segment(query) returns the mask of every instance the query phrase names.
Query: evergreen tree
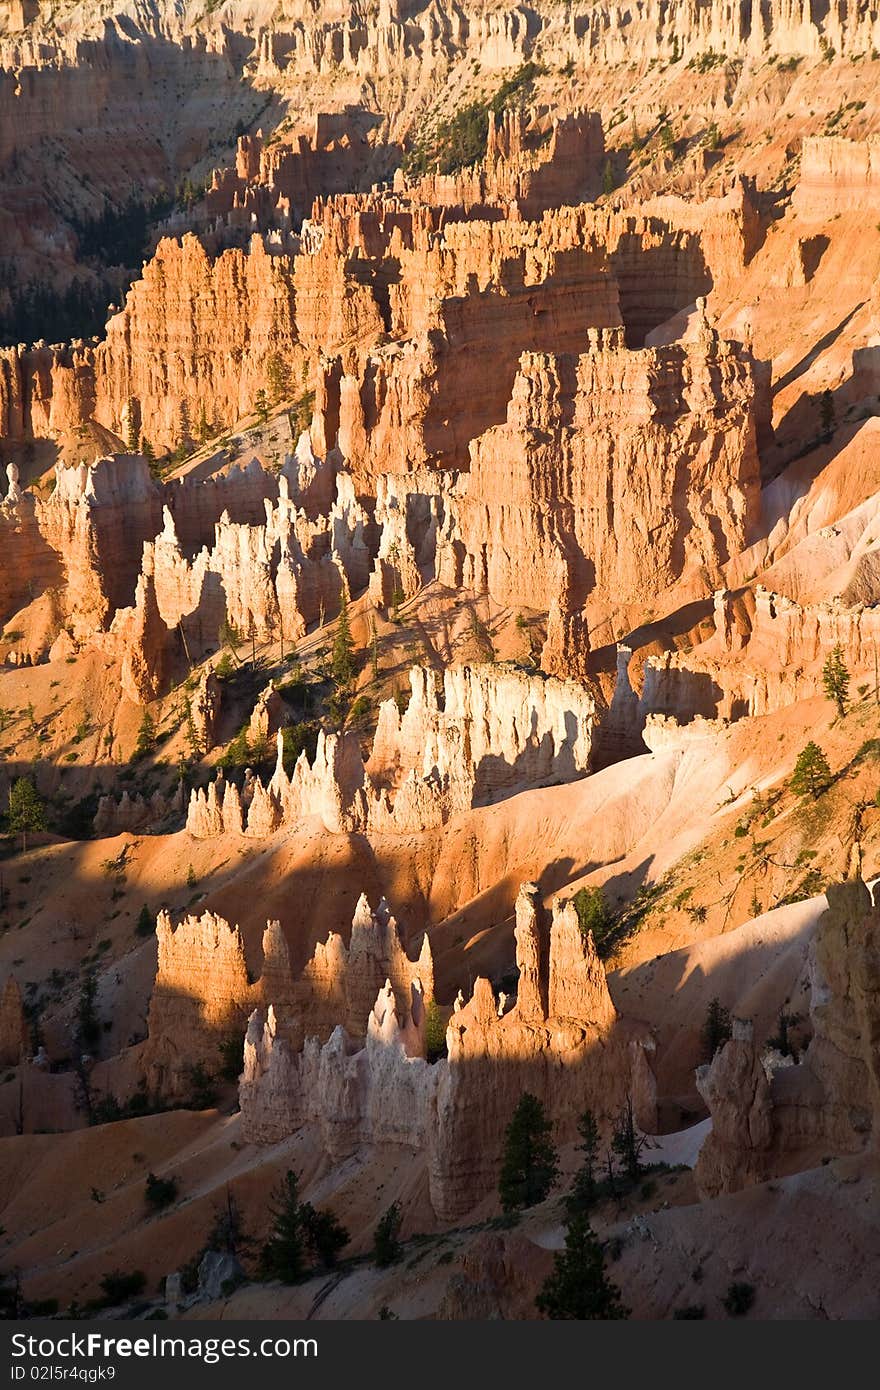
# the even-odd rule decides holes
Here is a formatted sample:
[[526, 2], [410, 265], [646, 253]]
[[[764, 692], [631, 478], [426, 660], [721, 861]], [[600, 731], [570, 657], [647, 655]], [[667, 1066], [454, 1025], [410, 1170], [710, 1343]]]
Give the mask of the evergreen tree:
[[129, 397], [127, 402], [126, 421], [126, 449], [129, 454], [136, 454], [138, 451], [138, 435], [136, 417], [136, 410], [133, 398]]
[[640, 1133], [636, 1125], [631, 1097], [628, 1095], [612, 1138], [612, 1148], [630, 1180], [635, 1181], [641, 1172], [640, 1153], [646, 1141], [644, 1135]]
[[268, 398], [264, 389], [260, 388], [256, 393], [254, 400], [254, 406], [255, 412], [262, 424], [265, 424], [268, 418], [269, 410]]
[[45, 806], [32, 781], [20, 776], [10, 788], [7, 821], [7, 827], [10, 833], [21, 835], [23, 853], [27, 848], [27, 838], [29, 834], [45, 830], [46, 826]]
[[610, 196], [615, 187], [615, 182], [612, 164], [610, 159], [607, 159], [603, 169], [602, 181], [603, 193]]
[[399, 1234], [402, 1222], [402, 1215], [399, 1203], [395, 1201], [385, 1212], [377, 1225], [374, 1235], [373, 1255], [375, 1264], [381, 1268], [387, 1267], [399, 1259], [401, 1252]]
[[837, 643], [823, 665], [822, 673], [823, 687], [828, 698], [835, 702], [840, 718], [845, 714], [848, 700], [850, 677], [841, 645]]
[[814, 800], [830, 786], [832, 780], [830, 767], [826, 756], [821, 748], [811, 739], [798, 756], [790, 785], [793, 791], [800, 796], [810, 795]]
[[836, 414], [833, 395], [830, 390], [825, 390], [820, 397], [820, 425], [822, 436], [826, 441], [832, 437], [836, 428]]
[[375, 618], [371, 615], [370, 627], [371, 672], [374, 680], [378, 680], [380, 673], [378, 641], [378, 636], [375, 622]]
[[87, 972], [82, 980], [77, 1013], [77, 1041], [80, 1046], [91, 1051], [96, 1048], [101, 1036], [101, 1024], [96, 1009], [97, 982], [93, 972]]
[[527, 1092], [521, 1096], [506, 1132], [504, 1152], [499, 1180], [499, 1194], [503, 1210], [508, 1212], [533, 1206], [547, 1196], [556, 1178], [558, 1170], [557, 1153], [551, 1137], [552, 1126], [539, 1099]]
[[347, 597], [343, 589], [336, 634], [332, 651], [331, 668], [334, 681], [340, 687], [348, 687], [355, 673], [354, 654], [354, 644], [349, 624]]
[[566, 1226], [565, 1249], [556, 1253], [553, 1268], [536, 1299], [536, 1307], [545, 1318], [558, 1320], [620, 1320], [628, 1317], [628, 1311], [620, 1302], [619, 1289], [606, 1277], [602, 1249], [585, 1212], [574, 1212]]
[[144, 904], [141, 909], [137, 921], [135, 931], [138, 936], [145, 937], [152, 935], [155, 929], [155, 920], [150, 912], [148, 905]]
[[328, 1268], [335, 1265], [338, 1253], [349, 1243], [349, 1233], [334, 1214], [326, 1210], [316, 1210], [311, 1203], [302, 1203], [299, 1208], [300, 1225], [304, 1240], [315, 1259]]
[[155, 747], [156, 733], [155, 722], [148, 709], [145, 707], [139, 727], [135, 750], [135, 756], [140, 757], [145, 756]]
[[267, 357], [266, 366], [266, 377], [273, 404], [276, 404], [289, 393], [290, 385], [290, 375], [288, 366], [276, 352]]
[[140, 452], [147, 462], [151, 477], [155, 480], [161, 479], [161, 469], [156, 459], [155, 452], [150, 442], [143, 434], [140, 441]]
[[302, 1276], [304, 1260], [304, 1238], [302, 1217], [298, 1194], [298, 1176], [289, 1169], [273, 1193], [273, 1206], [269, 1209], [273, 1222], [271, 1233], [261, 1252], [260, 1265], [265, 1277], [278, 1279], [285, 1283], [294, 1283]]
[[588, 1109], [583, 1112], [578, 1121], [578, 1129], [582, 1142], [576, 1147], [584, 1156], [566, 1203], [570, 1215], [589, 1212], [595, 1201], [597, 1184], [596, 1180], [599, 1146], [599, 1129], [592, 1111]]
[[721, 1005], [718, 998], [714, 997], [709, 1003], [701, 1032], [701, 1038], [704, 1055], [707, 1061], [711, 1061], [718, 1049], [731, 1038], [732, 1032], [730, 1015], [728, 1010]]

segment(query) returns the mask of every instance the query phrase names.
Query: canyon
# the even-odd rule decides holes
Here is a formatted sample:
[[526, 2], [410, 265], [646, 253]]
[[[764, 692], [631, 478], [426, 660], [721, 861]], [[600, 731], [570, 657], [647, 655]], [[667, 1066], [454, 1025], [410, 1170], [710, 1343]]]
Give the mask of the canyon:
[[[388, 2], [58, 5], [9, 0], [0, 11], [0, 763], [0, 1203], [5, 1237], [0, 1273], [27, 1303], [109, 1317], [527, 1319], [564, 1245], [589, 1113], [597, 1156], [590, 1220], [602, 1264], [633, 1318], [727, 1317], [733, 1288], [751, 1288], [748, 1318], [876, 1318], [880, 813], [880, 470], [880, 120], [876, 100], [880, 22], [870, 6], [605, 5]], [[270, 1279], [246, 1253], [228, 1289], [198, 1274], [231, 1201], [260, 1245], [285, 1172], [297, 1172], [301, 1197], [343, 1220], [349, 1244], [335, 1273], [309, 1266], [299, 1284]], [[542, 1117], [558, 1158], [548, 1190], [510, 1210], [499, 1187], [523, 1102]], [[372, 1260], [377, 1224], [392, 1208], [412, 1278]], [[143, 1273], [143, 1304], [99, 1302], [104, 1275], [125, 1268]], [[167, 1206], [144, 1212], [147, 1174], [174, 1187]]]

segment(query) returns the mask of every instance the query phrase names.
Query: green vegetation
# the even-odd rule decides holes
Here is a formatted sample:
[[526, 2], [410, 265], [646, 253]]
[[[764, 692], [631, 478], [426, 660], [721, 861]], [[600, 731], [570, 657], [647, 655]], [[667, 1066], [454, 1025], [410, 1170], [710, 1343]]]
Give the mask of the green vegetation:
[[616, 924], [616, 919], [608, 904], [601, 887], [583, 887], [574, 894], [572, 901], [577, 913], [582, 933], [591, 933], [598, 955], [604, 959], [609, 953]]
[[178, 1191], [177, 1181], [173, 1178], [160, 1178], [150, 1171], [145, 1182], [145, 1199], [149, 1207], [155, 1211], [161, 1210], [172, 1204], [176, 1199]]
[[446, 1034], [446, 1027], [442, 1013], [435, 999], [431, 997], [426, 1004], [425, 1040], [426, 1056], [427, 1060], [432, 1063], [447, 1055]]
[[552, 1127], [542, 1104], [533, 1094], [526, 1092], [521, 1097], [507, 1128], [499, 1184], [499, 1194], [503, 1211], [507, 1213], [533, 1206], [546, 1198], [556, 1179], [558, 1172], [558, 1156], [551, 1137]]
[[233, 1082], [237, 1081], [242, 1070], [243, 1062], [244, 1032], [237, 1032], [224, 1039], [220, 1044], [218, 1049], [221, 1057], [220, 1076], [224, 1081]]
[[528, 61], [510, 78], [504, 81], [490, 101], [477, 99], [459, 108], [451, 117], [439, 121], [433, 131], [428, 129], [418, 137], [403, 162], [404, 170], [409, 177], [418, 177], [431, 172], [448, 175], [482, 161], [486, 155], [490, 111], [497, 115], [514, 106], [524, 104], [531, 92], [536, 79], [544, 70], [538, 63]]
[[297, 1175], [289, 1169], [273, 1192], [273, 1205], [269, 1208], [272, 1219], [272, 1233], [262, 1249], [260, 1257], [260, 1270], [264, 1277], [280, 1279], [284, 1283], [295, 1283], [302, 1275], [304, 1267], [304, 1245], [299, 1203]]
[[632, 1100], [628, 1094], [624, 1108], [620, 1115], [612, 1137], [612, 1149], [618, 1158], [623, 1171], [632, 1184], [637, 1180], [641, 1172], [640, 1154], [647, 1141], [646, 1136], [639, 1131], [635, 1122]]
[[826, 755], [812, 739], [804, 748], [798, 756], [790, 783], [792, 791], [797, 795], [802, 797], [809, 796], [814, 800], [831, 785], [832, 775]]
[[753, 1285], [745, 1282], [734, 1282], [729, 1285], [726, 1295], [722, 1304], [730, 1317], [740, 1317], [749, 1312], [755, 1302], [755, 1290]]
[[711, 1061], [719, 1047], [723, 1046], [731, 1037], [732, 1033], [731, 1021], [729, 1011], [721, 1005], [718, 998], [714, 997], [709, 1003], [701, 1032], [701, 1041], [705, 1060]]
[[566, 1200], [566, 1207], [571, 1216], [579, 1213], [586, 1214], [594, 1205], [597, 1194], [597, 1176], [599, 1145], [599, 1131], [593, 1112], [587, 1108], [578, 1120], [578, 1130], [581, 1140], [577, 1148], [583, 1155], [582, 1163], [575, 1176], [571, 1190]]
[[545, 1318], [558, 1320], [617, 1320], [628, 1318], [628, 1310], [621, 1304], [619, 1289], [605, 1276], [603, 1250], [585, 1212], [579, 1211], [571, 1215], [566, 1225], [565, 1248], [554, 1255], [554, 1266], [536, 1299], [536, 1308]]
[[21, 835], [23, 853], [27, 848], [27, 838], [29, 834], [40, 832], [46, 829], [46, 816], [45, 805], [31, 780], [25, 777], [19, 777], [13, 784], [9, 793], [7, 820], [7, 831], [13, 835]]
[[385, 1212], [377, 1225], [374, 1235], [373, 1254], [374, 1262], [378, 1268], [388, 1267], [400, 1258], [401, 1248], [399, 1237], [402, 1220], [402, 1215], [399, 1203], [395, 1201]]
[[849, 697], [850, 674], [846, 665], [841, 645], [837, 643], [823, 665], [822, 674], [823, 686], [827, 697], [835, 703], [840, 717], [845, 715]]
[[93, 972], [89, 971], [82, 978], [77, 1013], [77, 1026], [76, 1033], [78, 1045], [87, 1050], [91, 1051], [96, 1049], [101, 1038], [102, 1026], [96, 1007], [97, 982]]
[[135, 749], [135, 758], [142, 758], [155, 748], [156, 740], [156, 729], [155, 722], [149, 711], [145, 708], [140, 722]]
[[155, 919], [147, 904], [144, 904], [141, 909], [136, 923], [135, 930], [136, 935], [143, 937], [149, 937], [155, 932]]
[[354, 644], [349, 623], [347, 596], [343, 591], [331, 660], [331, 672], [337, 687], [345, 689], [351, 684], [355, 674]]

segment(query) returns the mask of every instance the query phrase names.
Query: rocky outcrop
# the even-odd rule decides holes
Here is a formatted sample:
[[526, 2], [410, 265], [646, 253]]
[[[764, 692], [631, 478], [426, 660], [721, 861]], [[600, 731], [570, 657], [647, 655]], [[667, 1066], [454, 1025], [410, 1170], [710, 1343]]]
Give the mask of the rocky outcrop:
[[840, 136], [811, 136], [804, 139], [799, 176], [793, 197], [793, 206], [803, 220], [825, 222], [840, 214], [857, 210], [867, 216], [876, 215], [880, 210], [880, 139], [876, 135], [860, 141], [847, 139]]
[[588, 773], [598, 708], [595, 694], [577, 682], [548, 678], [501, 666], [447, 667], [441, 692], [433, 669], [417, 667], [411, 669], [411, 697], [402, 716], [394, 699], [382, 702], [371, 756], [365, 767], [358, 738], [352, 733], [328, 734], [320, 730], [313, 762], [304, 751], [289, 775], [284, 766], [284, 740], [279, 732], [276, 768], [266, 787], [256, 778], [246, 800], [220, 777], [206, 789], [193, 789], [187, 816], [187, 830], [200, 840], [243, 828], [247, 834], [262, 837], [307, 817], [317, 817], [329, 832], [405, 833], [444, 823], [456, 814], [530, 786], [573, 780]]
[[160, 826], [180, 817], [185, 809], [184, 785], [181, 781], [173, 795], [166, 797], [158, 790], [149, 797], [144, 797], [137, 793], [131, 795], [126, 789], [118, 799], [110, 794], [100, 797], [93, 821], [93, 833], [97, 838], [110, 837], [127, 832], [155, 831]]
[[209, 1076], [218, 1071], [221, 1044], [242, 1028], [254, 998], [240, 932], [210, 911], [200, 917], [188, 916], [175, 927], [165, 910], [157, 918], [158, 962], [157, 973], [148, 1013], [148, 1037], [141, 1060], [149, 1091], [164, 1097], [186, 1098], [193, 1089], [192, 1069], [201, 1066]]
[[555, 903], [549, 932], [541, 925], [535, 885], [524, 885], [517, 904], [517, 957], [523, 984], [515, 1008], [501, 1016], [489, 981], [477, 979], [470, 1002], [454, 1011], [447, 1032], [448, 1058], [431, 1065], [424, 1060], [423, 1026], [426, 991], [420, 978], [412, 979], [408, 1013], [390, 981], [381, 989], [369, 1020], [365, 1044], [357, 1047], [340, 1025], [323, 1046], [317, 1037], [306, 1038], [299, 1049], [282, 1035], [274, 1008], [251, 1015], [240, 1092], [244, 1132], [257, 1142], [275, 1142], [307, 1120], [315, 1125], [332, 1160], [339, 1161], [363, 1143], [399, 1143], [425, 1153], [434, 1208], [443, 1220], [460, 1216], [495, 1187], [504, 1129], [523, 1090], [533, 1091], [544, 1102], [561, 1141], [575, 1136], [577, 1117], [590, 1105], [605, 1126], [631, 1096], [641, 1125], [652, 1128], [655, 1121], [654, 1087], [647, 1054], [652, 1045], [646, 1031], [617, 1019], [591, 937], [582, 933], [572, 904]]
[[[750, 361], [738, 346], [723, 342], [707, 323], [695, 342], [633, 352], [625, 347], [621, 331], [591, 332], [589, 352], [574, 358], [524, 353], [504, 424], [489, 431], [474, 443], [467, 489], [456, 508], [458, 548], [447, 546], [438, 554], [438, 573], [445, 582], [488, 591], [498, 603], [526, 607], [536, 594], [563, 593], [576, 612], [589, 601], [600, 612], [610, 604], [646, 603], [662, 589], [714, 572], [743, 547], [758, 517], [758, 472], [754, 412], [755, 383]], [[653, 539], [649, 547], [641, 540], [647, 530]]]
[[220, 1065], [220, 1047], [242, 1035], [247, 1014], [258, 1004], [273, 1006], [273, 1030], [298, 1052], [308, 1037], [322, 1045], [338, 1026], [353, 1043], [368, 1036], [371, 1013], [379, 990], [389, 991], [390, 1007], [405, 1018], [415, 987], [425, 999], [433, 998], [434, 976], [430, 944], [425, 934], [416, 960], [409, 959], [400, 927], [383, 899], [374, 912], [363, 894], [354, 913], [348, 946], [336, 932], [320, 943], [298, 977], [293, 973], [286, 939], [279, 920], [268, 922], [262, 938], [262, 971], [257, 979], [250, 978], [240, 930], [212, 912], [187, 916], [175, 927], [164, 910], [157, 919], [158, 965], [148, 1015], [148, 1036], [141, 1061], [148, 1090], [164, 1097], [187, 1097], [193, 1088], [192, 1071], [198, 1065], [214, 1076]]
[[880, 975], [880, 912], [864, 882], [855, 879], [827, 889], [828, 907], [820, 919], [811, 948], [811, 1041], [797, 1065], [756, 1043], [750, 1023], [736, 1024], [733, 1037], [697, 1075], [697, 1085], [712, 1114], [712, 1130], [701, 1151], [695, 1174], [702, 1196], [711, 1196], [760, 1181], [786, 1164], [797, 1151], [812, 1153], [820, 1145], [824, 1153], [850, 1153], [877, 1146], [880, 1133], [880, 1064], [878, 1010]]

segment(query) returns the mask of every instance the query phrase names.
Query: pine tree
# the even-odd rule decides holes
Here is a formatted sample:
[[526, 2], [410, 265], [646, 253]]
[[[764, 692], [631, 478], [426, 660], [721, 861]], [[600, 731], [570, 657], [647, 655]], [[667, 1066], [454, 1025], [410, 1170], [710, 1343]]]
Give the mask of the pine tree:
[[584, 1156], [580, 1167], [576, 1173], [571, 1191], [568, 1196], [566, 1203], [569, 1214], [588, 1212], [595, 1202], [597, 1185], [596, 1179], [599, 1145], [599, 1129], [592, 1111], [588, 1109], [583, 1112], [578, 1121], [578, 1129], [582, 1142], [576, 1147]]
[[156, 459], [153, 447], [146, 436], [142, 436], [140, 442], [140, 452], [147, 462], [151, 477], [155, 480], [161, 479], [161, 469]]
[[814, 800], [830, 786], [832, 778], [829, 763], [823, 751], [812, 739], [798, 755], [791, 781], [791, 788], [799, 796], [811, 796]]
[[521, 1096], [506, 1132], [504, 1153], [499, 1180], [499, 1194], [503, 1210], [508, 1212], [533, 1206], [547, 1196], [558, 1174], [557, 1153], [551, 1137], [552, 1126], [539, 1099], [527, 1092]]
[[269, 1209], [273, 1222], [271, 1235], [263, 1247], [260, 1259], [261, 1270], [266, 1277], [278, 1279], [285, 1283], [294, 1283], [302, 1276], [304, 1260], [304, 1241], [302, 1217], [298, 1194], [298, 1176], [289, 1169], [273, 1193], [273, 1206]]
[[155, 921], [146, 903], [142, 907], [137, 920], [135, 931], [138, 936], [145, 937], [152, 935], [155, 929]]
[[156, 733], [155, 722], [148, 709], [144, 708], [136, 742], [135, 753], [136, 757], [143, 757], [155, 747]]
[[375, 618], [371, 615], [370, 626], [371, 673], [374, 680], [378, 680], [380, 672], [379, 658], [378, 637], [377, 631], [375, 623]]
[[830, 390], [825, 390], [820, 399], [820, 425], [822, 437], [827, 441], [832, 437], [836, 428], [836, 414], [833, 395]]
[[290, 383], [290, 373], [287, 365], [278, 353], [273, 353], [266, 359], [266, 378], [273, 403], [276, 404], [289, 393]]
[[138, 435], [136, 417], [136, 410], [133, 398], [129, 397], [127, 402], [126, 421], [126, 449], [129, 454], [136, 454], [138, 451]]
[[558, 1320], [620, 1320], [628, 1317], [628, 1311], [620, 1302], [619, 1290], [605, 1275], [602, 1249], [585, 1212], [575, 1212], [566, 1225], [565, 1249], [556, 1253], [553, 1268], [536, 1299], [536, 1307], [545, 1318]]
[[261, 423], [265, 424], [268, 418], [269, 408], [268, 398], [264, 389], [260, 388], [256, 393], [254, 400], [254, 409]]
[[101, 1036], [101, 1024], [96, 1011], [97, 982], [93, 972], [87, 972], [82, 980], [77, 1012], [77, 1041], [80, 1046], [90, 1050], [96, 1048]]
[[340, 687], [348, 687], [355, 673], [354, 656], [354, 645], [349, 623], [347, 597], [343, 589], [336, 634], [332, 651], [331, 668], [334, 681]]
[[377, 1225], [374, 1235], [373, 1255], [375, 1264], [381, 1268], [387, 1267], [399, 1259], [401, 1252], [399, 1234], [402, 1221], [402, 1215], [399, 1202], [394, 1202], [385, 1212]]
[[619, 1117], [612, 1139], [612, 1148], [627, 1175], [631, 1181], [635, 1181], [641, 1172], [640, 1153], [646, 1141], [645, 1136], [640, 1133], [636, 1125], [631, 1097], [627, 1095], [625, 1106]]
[[849, 691], [850, 677], [841, 645], [837, 643], [823, 665], [822, 673], [823, 687], [828, 698], [835, 702], [839, 716], [842, 717], [846, 712]]
[[603, 170], [602, 181], [603, 193], [608, 196], [613, 192], [615, 185], [614, 175], [611, 160], [607, 158]]
[[731, 1038], [732, 1032], [730, 1015], [728, 1010], [721, 1005], [718, 997], [710, 1000], [701, 1033], [701, 1039], [706, 1060], [711, 1061], [718, 1049]]
[[27, 835], [46, 829], [45, 805], [29, 778], [19, 777], [10, 788], [7, 821], [7, 828], [12, 835], [22, 835], [22, 851], [27, 852]]
[[302, 1203], [299, 1208], [300, 1225], [305, 1242], [314, 1258], [327, 1268], [334, 1267], [338, 1253], [349, 1243], [349, 1233], [332, 1211], [316, 1210], [311, 1203]]

